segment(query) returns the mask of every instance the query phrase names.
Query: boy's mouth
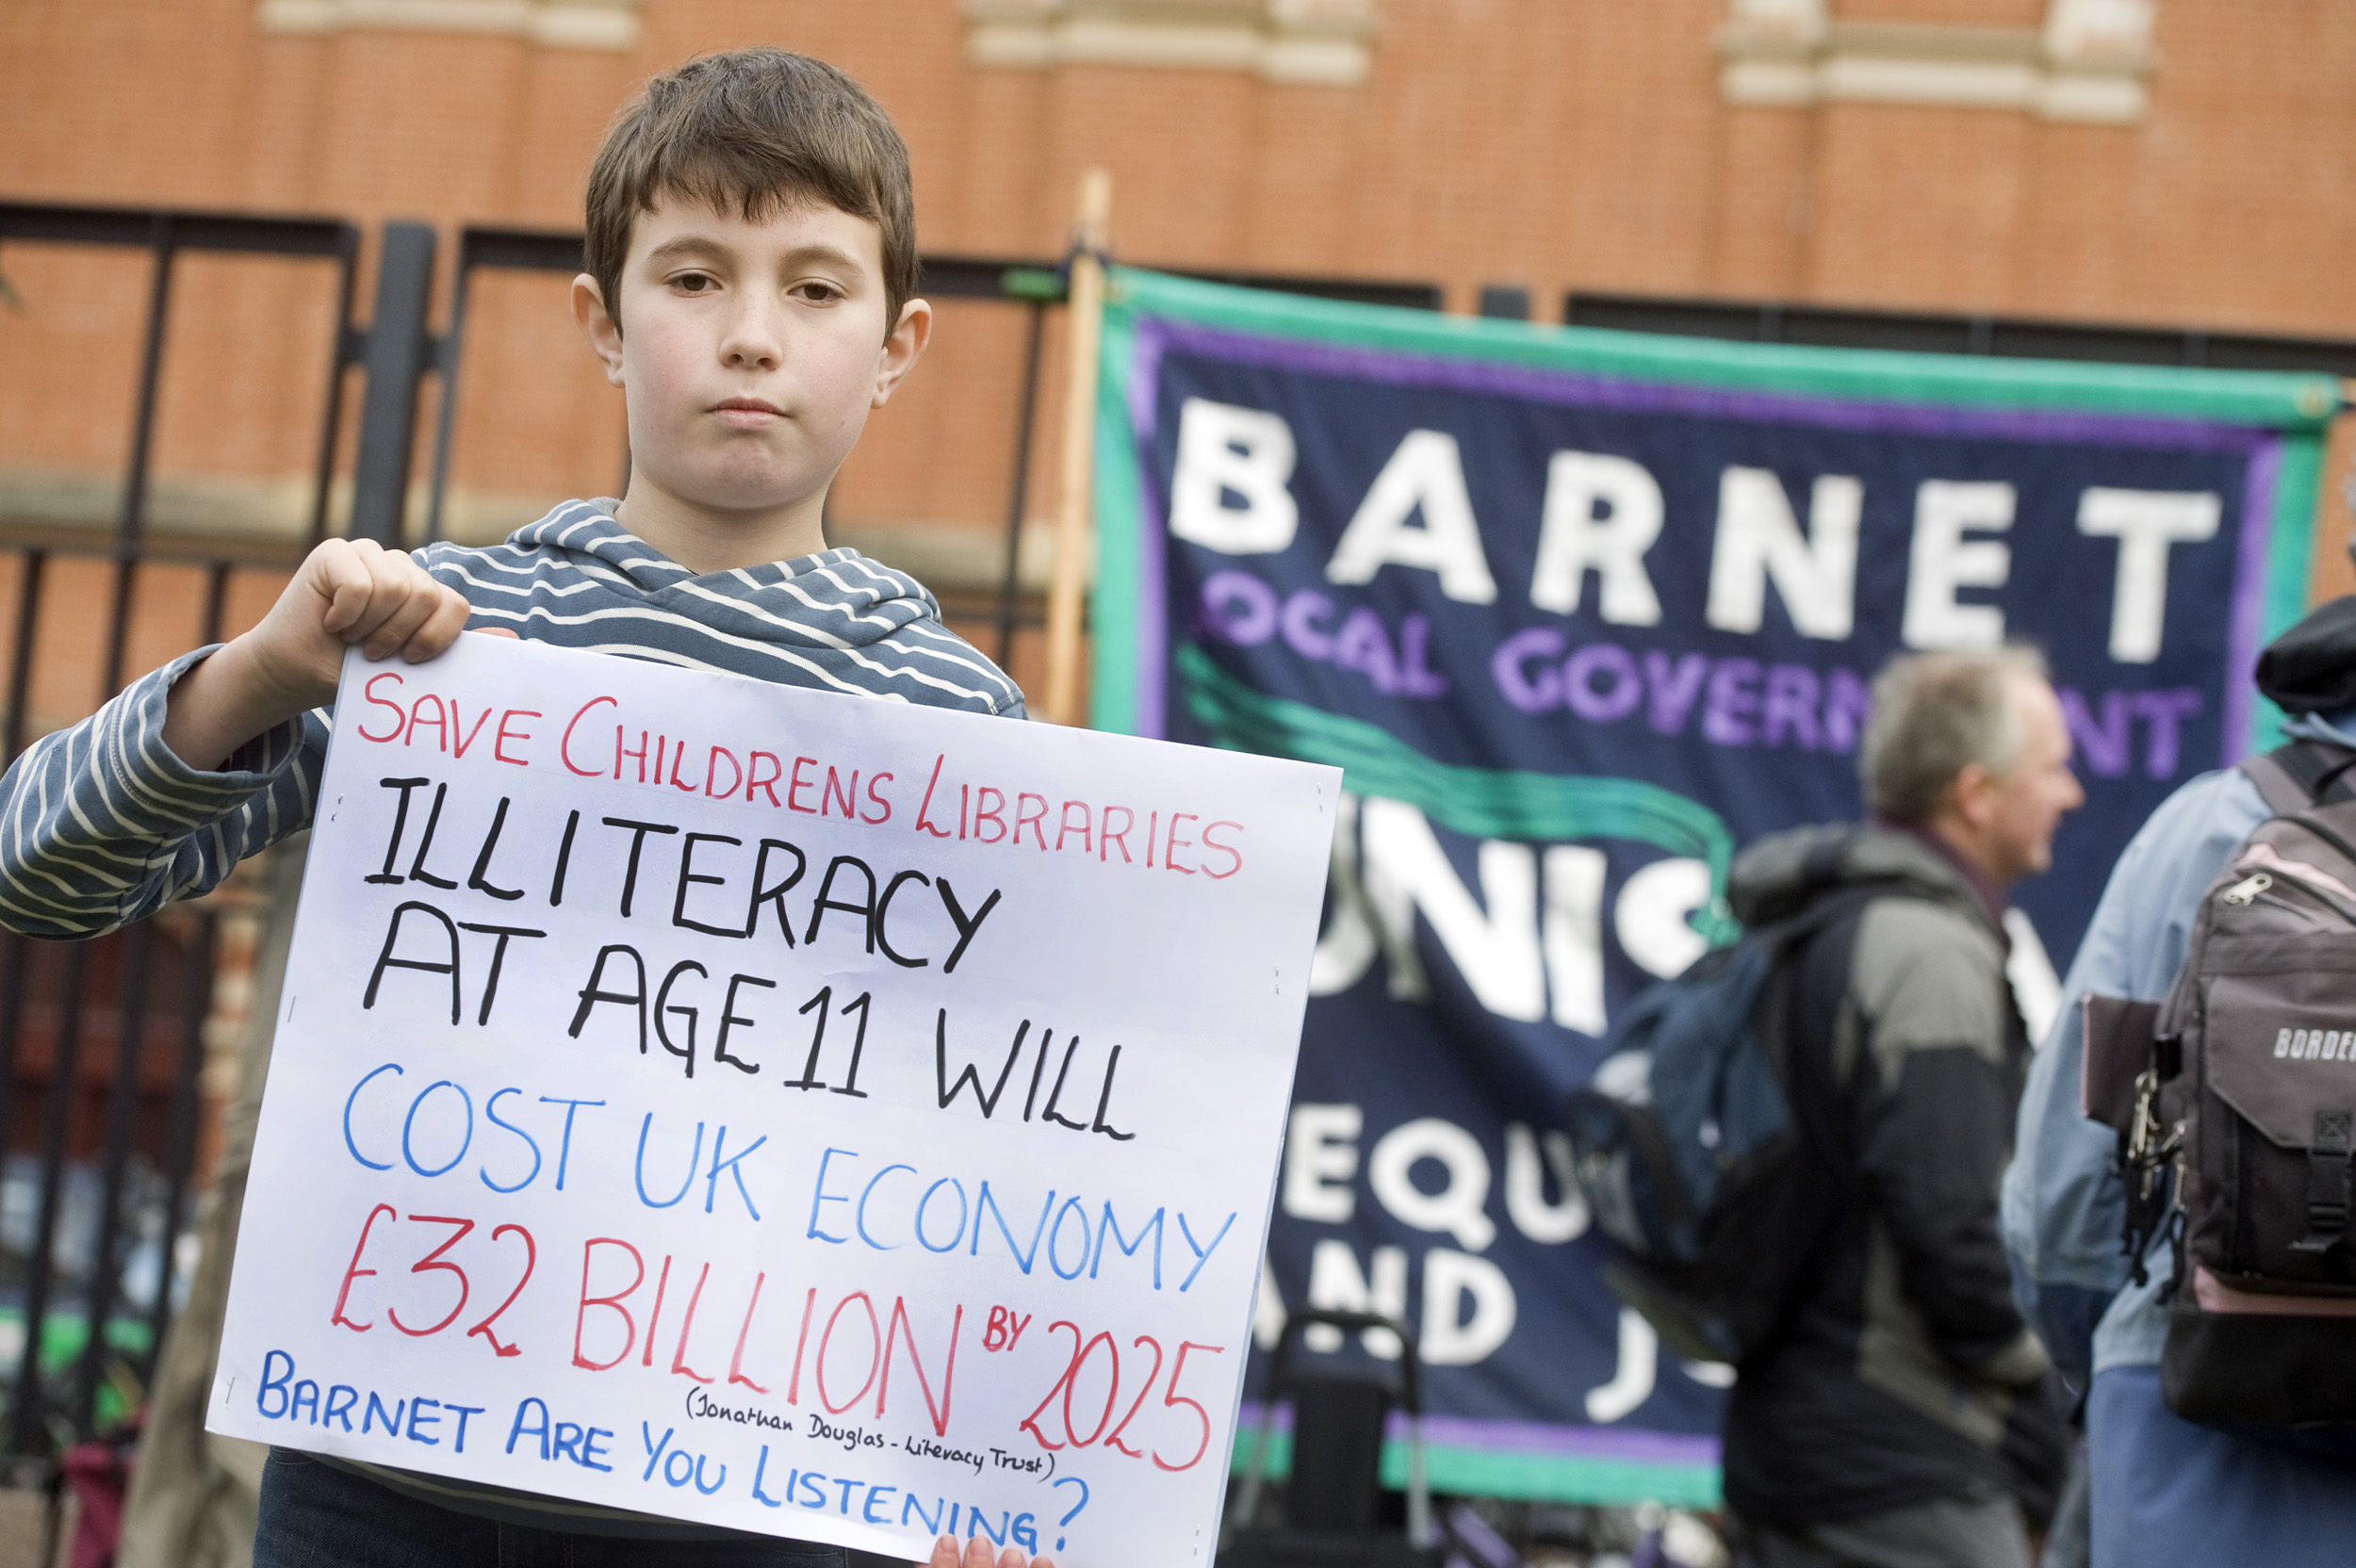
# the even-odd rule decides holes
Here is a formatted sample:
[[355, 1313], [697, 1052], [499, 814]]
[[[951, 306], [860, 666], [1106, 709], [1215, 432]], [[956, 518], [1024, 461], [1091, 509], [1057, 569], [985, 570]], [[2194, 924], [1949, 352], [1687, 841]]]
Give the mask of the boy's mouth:
[[757, 428], [786, 416], [785, 411], [761, 400], [747, 398], [731, 398], [713, 405], [712, 411], [726, 423], [743, 428]]

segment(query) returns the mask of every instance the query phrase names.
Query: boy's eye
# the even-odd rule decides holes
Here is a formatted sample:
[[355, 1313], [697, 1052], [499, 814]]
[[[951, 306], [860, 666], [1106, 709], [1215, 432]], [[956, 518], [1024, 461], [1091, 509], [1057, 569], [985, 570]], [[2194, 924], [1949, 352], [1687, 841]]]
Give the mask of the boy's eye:
[[813, 303], [830, 303], [843, 297], [843, 291], [834, 284], [822, 280], [812, 279], [797, 283], [788, 291], [794, 296]]
[[709, 274], [698, 272], [690, 272], [676, 275], [671, 281], [673, 286], [683, 293], [695, 294], [710, 292], [717, 288], [717, 280]]

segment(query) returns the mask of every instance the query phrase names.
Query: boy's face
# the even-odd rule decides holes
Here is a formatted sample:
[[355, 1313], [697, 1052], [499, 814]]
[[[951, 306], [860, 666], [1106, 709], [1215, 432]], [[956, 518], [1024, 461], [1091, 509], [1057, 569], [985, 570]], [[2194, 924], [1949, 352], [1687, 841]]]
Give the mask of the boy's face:
[[929, 306], [910, 300], [887, 335], [879, 230], [875, 223], [821, 203], [788, 208], [757, 222], [690, 201], [671, 197], [635, 221], [615, 301], [606, 302], [586, 274], [574, 282], [574, 314], [614, 384], [625, 389], [632, 467], [630, 510], [663, 512], [689, 525], [764, 524], [806, 511], [812, 529], [829, 482], [857, 442], [869, 409], [882, 405], [921, 351], [930, 325]]

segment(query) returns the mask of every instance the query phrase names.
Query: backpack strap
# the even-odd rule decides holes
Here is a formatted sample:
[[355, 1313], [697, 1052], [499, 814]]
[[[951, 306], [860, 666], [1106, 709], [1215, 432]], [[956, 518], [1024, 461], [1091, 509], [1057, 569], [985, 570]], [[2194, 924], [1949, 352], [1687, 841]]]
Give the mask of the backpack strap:
[[1755, 929], [1752, 934], [1779, 955], [1803, 943], [1821, 931], [1878, 898], [1904, 897], [1937, 903], [1939, 895], [1922, 889], [1906, 876], [1890, 875], [1841, 885], [1818, 887], [1797, 911]]
[[2294, 814], [2316, 804], [2331, 804], [2356, 799], [2356, 778], [2351, 778], [2351, 770], [2356, 768], [2356, 751], [2326, 742], [2303, 739], [2286, 743], [2266, 754], [2244, 759], [2239, 766], [2255, 786], [2270, 810], [2279, 815]]

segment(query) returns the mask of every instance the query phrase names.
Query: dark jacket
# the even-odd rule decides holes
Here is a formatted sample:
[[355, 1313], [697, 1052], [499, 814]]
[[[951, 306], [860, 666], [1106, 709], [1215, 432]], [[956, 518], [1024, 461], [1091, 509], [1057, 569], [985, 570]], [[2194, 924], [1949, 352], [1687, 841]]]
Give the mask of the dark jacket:
[[2059, 1393], [2045, 1353], [2017, 1311], [1998, 1229], [1998, 1192], [2028, 1047], [2005, 976], [2006, 941], [1980, 897], [1948, 858], [1911, 833], [1870, 827], [1802, 829], [1760, 841], [1736, 861], [1729, 891], [1735, 912], [1747, 925], [1772, 923], [1841, 888], [1878, 883], [1891, 890], [1842, 914], [1799, 949], [1790, 994], [1791, 1088], [1824, 1219], [1816, 1252], [1782, 1331], [1741, 1368], [1726, 1417], [1724, 1462], [1726, 1500], [1742, 1516], [1792, 1523], [1849, 1518], [1940, 1497], [2015, 1494], [2036, 1517], [2049, 1511], [2062, 1464]]

